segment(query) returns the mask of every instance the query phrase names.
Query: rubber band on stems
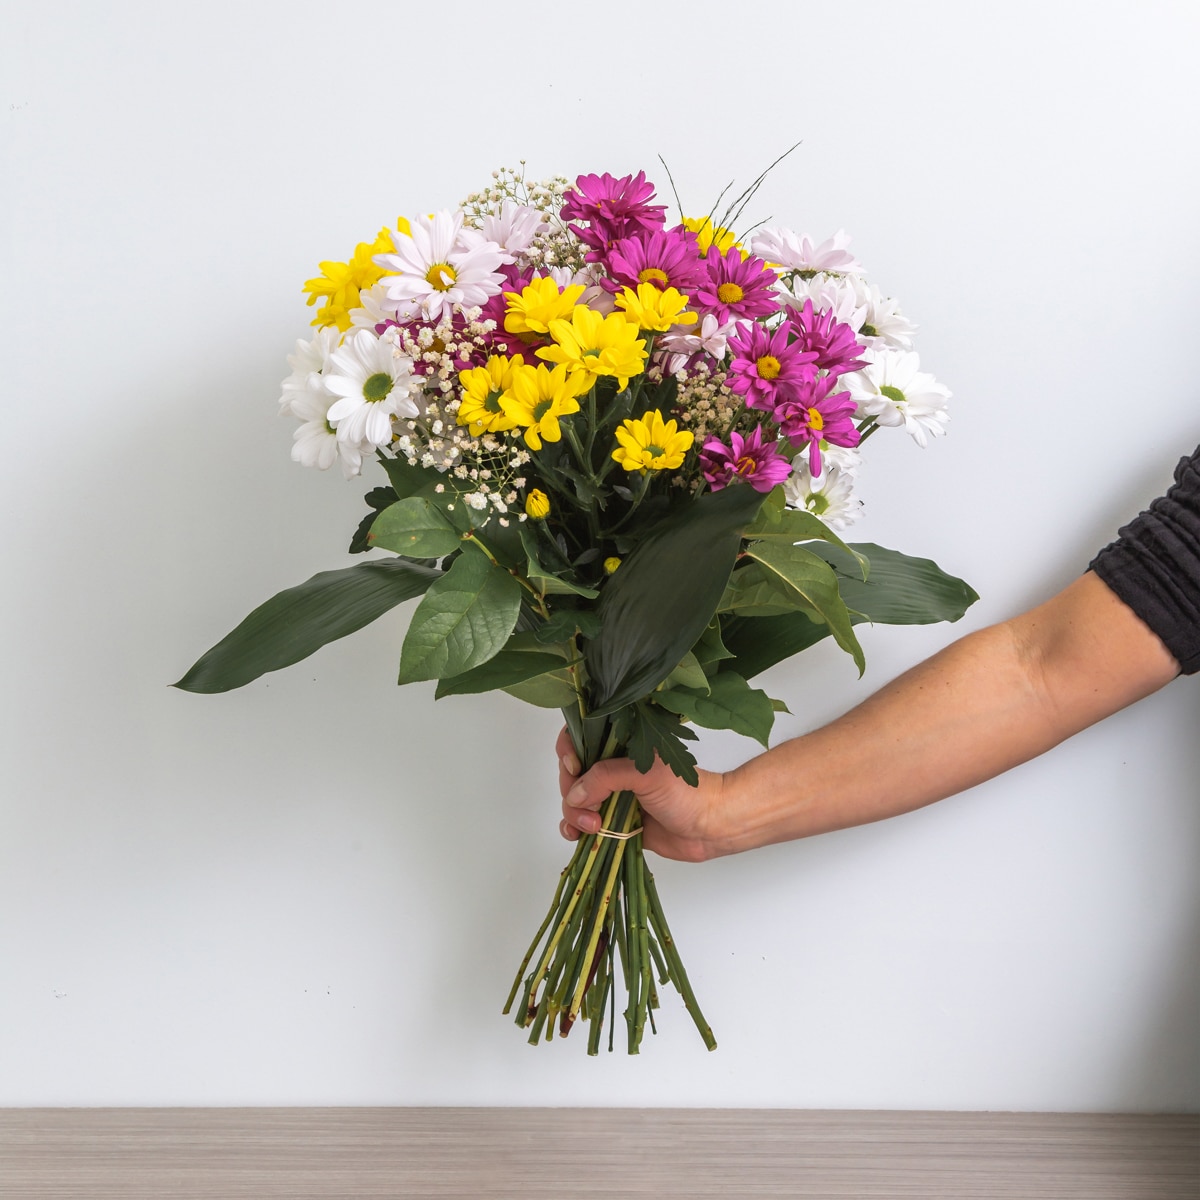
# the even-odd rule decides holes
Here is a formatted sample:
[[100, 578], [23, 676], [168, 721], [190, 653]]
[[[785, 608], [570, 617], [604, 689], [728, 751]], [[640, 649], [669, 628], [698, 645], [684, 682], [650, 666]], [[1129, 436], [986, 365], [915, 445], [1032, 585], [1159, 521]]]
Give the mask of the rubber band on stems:
[[624, 832], [602, 828], [595, 831], [595, 836], [600, 837], [606, 837], [616, 840], [625, 841], [634, 837], [643, 832], [643, 827], [637, 827], [637, 828]]

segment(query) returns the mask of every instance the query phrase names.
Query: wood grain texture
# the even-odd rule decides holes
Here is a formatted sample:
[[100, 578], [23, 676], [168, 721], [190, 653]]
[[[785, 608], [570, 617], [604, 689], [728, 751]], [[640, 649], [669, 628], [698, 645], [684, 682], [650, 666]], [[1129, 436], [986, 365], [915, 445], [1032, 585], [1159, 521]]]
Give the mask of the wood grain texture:
[[379, 1108], [367, 1109], [0, 1109], [0, 1196], [7, 1200], [326, 1200], [350, 1197], [410, 1197], [422, 1200], [561, 1200], [565, 1197], [752, 1200], [769, 1197], [839, 1197], [938, 1200], [1198, 1200], [1200, 1196], [1200, 1116], [757, 1110]]

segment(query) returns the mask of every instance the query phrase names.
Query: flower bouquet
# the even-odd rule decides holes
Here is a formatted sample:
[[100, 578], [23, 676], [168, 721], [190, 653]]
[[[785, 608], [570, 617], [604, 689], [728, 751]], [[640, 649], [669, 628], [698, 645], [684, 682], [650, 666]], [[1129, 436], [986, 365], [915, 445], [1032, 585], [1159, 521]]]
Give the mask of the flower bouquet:
[[[853, 494], [862, 445], [882, 427], [904, 428], [919, 444], [945, 431], [947, 390], [918, 368], [909, 321], [864, 275], [841, 232], [822, 244], [779, 227], [739, 240], [734, 231], [754, 185], [722, 212], [670, 222], [643, 172], [526, 182], [523, 171], [503, 170], [456, 210], [398, 222], [305, 285], [318, 331], [297, 345], [280, 410], [298, 421], [291, 455], [298, 462], [355, 476], [372, 457], [387, 480], [366, 493], [368, 512], [351, 539], [350, 553], [387, 552], [284, 591], [257, 608], [176, 684], [193, 692], [223, 692], [295, 662], [418, 596], [399, 656], [399, 683], [436, 680], [436, 697], [494, 690], [563, 714], [582, 765], [624, 754], [647, 770], [656, 757], [694, 784], [693, 726], [735, 730], [766, 744], [781, 705], [749, 682], [765, 669], [829, 635], [864, 670], [856, 622], [914, 623], [958, 619], [976, 594], [929, 561], [841, 540], [859, 505]], [[716, 1041], [696, 1002], [643, 854], [635, 795], [611, 796], [598, 834], [581, 837], [504, 1006], [536, 1043], [589, 1021], [588, 1053], [596, 1053], [606, 1024], [612, 1049], [620, 991], [628, 1052], [636, 1054], [666, 984], [678, 990], [708, 1047]]]

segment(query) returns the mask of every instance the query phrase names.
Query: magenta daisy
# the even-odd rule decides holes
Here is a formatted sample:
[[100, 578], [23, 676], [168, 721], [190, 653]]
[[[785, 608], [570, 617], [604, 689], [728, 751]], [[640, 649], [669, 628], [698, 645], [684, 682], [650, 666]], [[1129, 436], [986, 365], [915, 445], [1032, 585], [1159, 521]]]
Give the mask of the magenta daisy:
[[787, 325], [796, 336], [798, 345], [814, 354], [817, 366], [835, 376], [856, 371], [868, 364], [867, 360], [858, 356], [864, 351], [851, 327], [837, 320], [831, 309], [816, 313], [812, 300], [806, 299], [802, 308], [790, 310]]
[[780, 305], [773, 289], [779, 278], [761, 259], [751, 256], [742, 259], [742, 251], [732, 246], [723, 255], [710, 251], [703, 261], [708, 276], [691, 295], [693, 306], [702, 312], [712, 312], [722, 324], [733, 319], [753, 319], [779, 312]]
[[671, 287], [688, 296], [705, 281], [707, 274], [696, 236], [689, 231], [677, 228], [670, 230], [654, 230], [619, 240], [608, 254], [605, 263], [610, 278], [601, 282], [608, 290], [616, 292], [626, 285], [634, 289], [641, 283], [650, 283], [662, 291]]
[[810, 470], [813, 475], [821, 474], [821, 443], [847, 447], [858, 446], [860, 435], [853, 422], [856, 403], [847, 391], [832, 393], [839, 380], [835, 375], [822, 375], [804, 383], [776, 407], [772, 416], [790, 442], [799, 448], [808, 445]]
[[817, 375], [816, 352], [808, 350], [798, 342], [789, 342], [789, 326], [783, 325], [773, 332], [757, 323], [738, 326], [738, 332], [730, 338], [728, 344], [733, 356], [728, 372], [727, 383], [731, 390], [744, 396], [749, 407], [771, 412], [796, 387]]
[[628, 175], [617, 179], [609, 174], [578, 176], [574, 187], [565, 193], [560, 215], [564, 221], [587, 221], [587, 226], [571, 225], [572, 231], [592, 249], [587, 256], [588, 261], [596, 261], [620, 239], [660, 228], [664, 225], [666, 206], [647, 203], [655, 196], [654, 186], [646, 181], [644, 170], [634, 176]]
[[734, 430], [730, 435], [730, 446], [715, 438], [710, 438], [701, 449], [699, 459], [704, 476], [713, 491], [718, 490], [737, 480], [742, 480], [759, 492], [767, 493], [790, 476], [791, 464], [779, 454], [776, 443], [770, 442], [764, 445], [762, 441], [762, 426], [757, 426], [746, 438]]

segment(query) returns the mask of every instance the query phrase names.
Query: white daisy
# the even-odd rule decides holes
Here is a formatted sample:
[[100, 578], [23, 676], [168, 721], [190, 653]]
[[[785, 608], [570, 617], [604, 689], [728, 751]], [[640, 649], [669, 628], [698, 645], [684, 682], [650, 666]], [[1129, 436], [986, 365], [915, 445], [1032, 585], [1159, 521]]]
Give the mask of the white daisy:
[[818, 517], [836, 532], [844, 530], [861, 515], [862, 501], [853, 496], [854, 478], [852, 473], [830, 464], [823, 451], [822, 459], [823, 473], [814, 477], [808, 468], [808, 455], [799, 455], [793, 466], [793, 471], [783, 485], [788, 504], [795, 508], [807, 510]]
[[810, 299], [817, 314], [832, 310], [835, 320], [848, 326], [857, 334], [867, 320], [868, 307], [865, 301], [860, 301], [861, 278], [853, 276], [840, 276], [821, 273], [808, 280], [796, 279], [790, 292], [780, 289], [781, 298], [788, 307], [802, 309], [806, 301]]
[[395, 311], [387, 306], [387, 286], [385, 282], [378, 282], [369, 289], [360, 292], [359, 297], [360, 307], [349, 310], [350, 321], [353, 327], [367, 329], [374, 333], [377, 326], [395, 318]]
[[865, 308], [865, 315], [861, 326], [855, 331], [861, 333], [870, 345], [882, 345], [905, 350], [911, 349], [913, 335], [918, 327], [901, 314], [898, 302], [892, 298], [884, 297], [877, 286], [856, 278], [849, 281], [856, 287], [858, 303]]
[[737, 321], [720, 323], [714, 314], [705, 314], [698, 324], [675, 326], [663, 335], [659, 343], [660, 348], [671, 354], [667, 364], [668, 373], [675, 373], [682, 368], [693, 354], [704, 352], [719, 362], [726, 356], [728, 338], [736, 331]]
[[339, 438], [352, 444], [384, 445], [392, 439], [392, 416], [411, 418], [418, 415], [417, 406], [409, 396], [412, 360], [396, 351], [392, 337], [379, 338], [368, 330], [360, 329], [350, 334], [341, 347], [332, 353], [330, 370], [323, 377], [327, 388], [339, 397], [328, 410], [328, 420], [336, 426]]
[[328, 365], [329, 357], [340, 341], [341, 333], [334, 325], [318, 330], [310, 341], [297, 340], [295, 353], [287, 357], [293, 373], [281, 383], [282, 393], [279, 400], [280, 414], [290, 414], [296, 412], [296, 405], [313, 387], [324, 392], [321, 375]]
[[930, 374], [919, 371], [918, 355], [911, 351], [885, 349], [867, 352], [869, 364], [858, 372], [843, 376], [842, 381], [857, 404], [856, 417], [873, 416], [881, 426], [902, 426], [918, 445], [925, 447], [928, 436], [942, 435], [949, 418], [946, 406], [951, 393]]
[[385, 279], [388, 307], [406, 319], [420, 314], [431, 321], [451, 312], [454, 306], [482, 305], [487, 299], [501, 290], [504, 280], [497, 270], [509, 257], [493, 242], [484, 240], [477, 234], [463, 238], [463, 213], [442, 212], [411, 221], [411, 233], [391, 232], [396, 253], [376, 255], [375, 262], [387, 270], [400, 273]]
[[[529, 247], [537, 235], [548, 228], [543, 212], [535, 208], [516, 204], [513, 200], [505, 198], [498, 213], [489, 213], [483, 217], [478, 235], [479, 241], [495, 243], [506, 255], [505, 261], [512, 261]], [[472, 231], [464, 228], [461, 237], [466, 242], [470, 242]]]
[[846, 249], [850, 239], [842, 229], [818, 246], [808, 234], [798, 235], [786, 228], [763, 229], [751, 239], [750, 249], [753, 254], [788, 271], [818, 272], [831, 271], [852, 275], [861, 271], [861, 265]]
[[293, 434], [292, 460], [304, 465], [326, 470], [336, 461], [340, 461], [344, 476], [349, 479], [360, 473], [364, 447], [340, 438], [328, 417], [328, 410], [337, 398], [332, 393], [322, 388], [308, 391], [295, 401], [291, 413], [303, 422]]

